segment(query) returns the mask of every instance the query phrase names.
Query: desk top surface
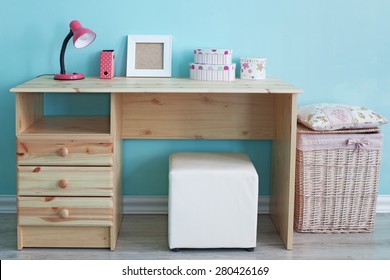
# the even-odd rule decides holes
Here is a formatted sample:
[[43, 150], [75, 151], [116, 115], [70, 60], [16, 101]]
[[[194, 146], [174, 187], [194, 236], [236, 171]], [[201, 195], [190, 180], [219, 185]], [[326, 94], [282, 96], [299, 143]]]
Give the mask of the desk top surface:
[[42, 76], [10, 89], [11, 92], [64, 92], [87, 93], [140, 93], [142, 92], [149, 93], [241, 93], [274, 94], [295, 94], [302, 93], [302, 90], [275, 78], [269, 78], [262, 80], [245, 80], [237, 79], [231, 82], [209, 82], [193, 80], [186, 78], [138, 78], [116, 77], [112, 79], [102, 79], [95, 77], [89, 77], [82, 80], [66, 81], [62, 81], [54, 80], [52, 76]]

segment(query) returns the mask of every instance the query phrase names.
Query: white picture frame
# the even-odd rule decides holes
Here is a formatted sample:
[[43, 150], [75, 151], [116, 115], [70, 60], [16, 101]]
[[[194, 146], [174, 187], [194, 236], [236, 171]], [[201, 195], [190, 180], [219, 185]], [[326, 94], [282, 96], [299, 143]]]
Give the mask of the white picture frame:
[[126, 77], [171, 77], [172, 51], [172, 35], [128, 35], [127, 56], [127, 60]]

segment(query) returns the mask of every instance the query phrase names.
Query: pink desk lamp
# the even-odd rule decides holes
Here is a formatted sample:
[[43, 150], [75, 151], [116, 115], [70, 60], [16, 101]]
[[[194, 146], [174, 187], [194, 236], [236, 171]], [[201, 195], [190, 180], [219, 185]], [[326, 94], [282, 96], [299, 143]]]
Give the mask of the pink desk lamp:
[[60, 74], [54, 75], [54, 79], [59, 80], [77, 80], [84, 79], [84, 75], [80, 73], [66, 73], [64, 61], [65, 52], [67, 44], [73, 35], [73, 43], [75, 48], [83, 48], [91, 44], [96, 38], [96, 34], [91, 30], [83, 27], [77, 20], [73, 20], [70, 24], [70, 31], [64, 40], [62, 46], [60, 54], [60, 64], [61, 70]]

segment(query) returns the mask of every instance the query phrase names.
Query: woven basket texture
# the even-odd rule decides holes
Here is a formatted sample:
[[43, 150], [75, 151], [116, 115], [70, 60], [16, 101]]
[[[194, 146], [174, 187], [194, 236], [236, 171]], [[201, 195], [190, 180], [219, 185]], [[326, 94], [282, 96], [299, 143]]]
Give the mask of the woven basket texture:
[[323, 150], [305, 151], [297, 150], [296, 163], [295, 204], [295, 211], [294, 226], [296, 231], [301, 232], [329, 233], [356, 232], [370, 232], [374, 229], [376, 206], [380, 172], [381, 150], [332, 149], [334, 150]]

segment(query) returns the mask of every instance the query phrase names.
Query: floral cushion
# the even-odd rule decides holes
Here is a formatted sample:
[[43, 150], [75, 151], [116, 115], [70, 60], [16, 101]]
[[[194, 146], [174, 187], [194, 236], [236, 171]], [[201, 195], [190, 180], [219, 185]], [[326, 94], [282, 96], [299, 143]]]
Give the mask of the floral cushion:
[[298, 108], [298, 121], [304, 125], [314, 130], [327, 130], [350, 129], [375, 128], [380, 125], [386, 124], [388, 122], [386, 118], [371, 110], [365, 107], [337, 104], [320, 103], [318, 104], [306, 105]]

